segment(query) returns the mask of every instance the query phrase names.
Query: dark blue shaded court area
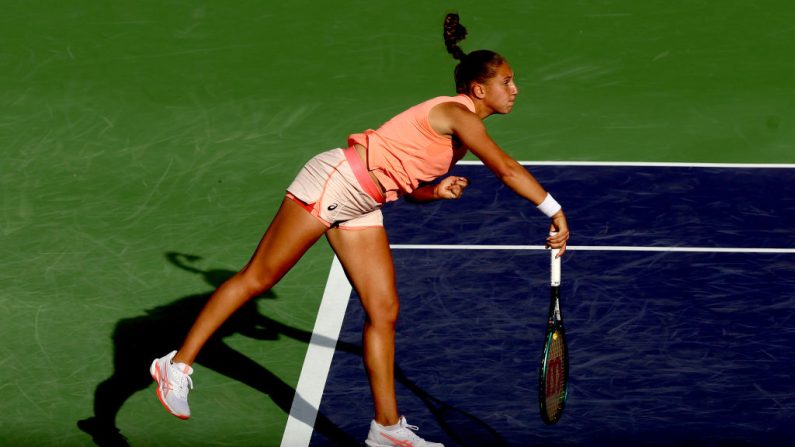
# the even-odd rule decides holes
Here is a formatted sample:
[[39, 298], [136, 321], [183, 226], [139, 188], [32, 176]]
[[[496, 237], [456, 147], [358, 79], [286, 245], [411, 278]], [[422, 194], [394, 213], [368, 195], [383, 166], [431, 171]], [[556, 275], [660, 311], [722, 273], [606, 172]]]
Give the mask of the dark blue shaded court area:
[[[398, 402], [411, 423], [420, 425], [422, 437], [454, 446], [793, 446], [795, 399], [792, 371], [795, 355], [795, 253], [695, 253], [636, 251], [569, 251], [563, 262], [562, 302], [570, 349], [570, 392], [566, 413], [556, 426], [545, 426], [537, 413], [537, 378], [548, 300], [548, 252], [534, 250], [395, 249], [394, 254], [402, 305], [398, 333]], [[531, 169], [567, 208], [576, 246], [601, 245], [793, 248], [795, 203], [783, 193], [795, 186], [795, 177], [789, 169], [542, 167]], [[481, 166], [463, 166], [458, 170], [474, 180], [465, 200], [420, 206], [401, 202], [384, 211], [393, 244], [438, 244], [539, 245], [542, 240], [547, 220], [499, 186]], [[365, 439], [372, 412], [368, 386], [359, 351], [363, 316], [355, 292], [351, 297], [320, 411], [340, 428], [358, 439]], [[312, 446], [336, 445], [336, 441], [315, 433]]]
[[[577, 245], [688, 246], [723, 247], [795, 247], [795, 176], [795, 169], [777, 168], [730, 168], [599, 166], [528, 166], [530, 170], [564, 207], [573, 232], [571, 244]], [[385, 214], [390, 240], [393, 244], [537, 245], [543, 240], [546, 229], [543, 223], [545, 219], [530, 203], [520, 198], [480, 165], [456, 166], [452, 173], [470, 178], [472, 183], [461, 200], [416, 204], [400, 201], [386, 207]]]

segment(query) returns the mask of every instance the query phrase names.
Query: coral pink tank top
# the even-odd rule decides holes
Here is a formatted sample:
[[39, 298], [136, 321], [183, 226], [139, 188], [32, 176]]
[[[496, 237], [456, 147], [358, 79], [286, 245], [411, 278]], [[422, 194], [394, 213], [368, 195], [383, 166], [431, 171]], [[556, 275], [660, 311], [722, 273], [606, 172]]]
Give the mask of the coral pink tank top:
[[437, 97], [414, 106], [392, 118], [376, 130], [370, 130], [349, 136], [348, 145], [359, 144], [367, 148], [368, 166], [386, 191], [386, 201], [396, 200], [399, 195], [409, 194], [417, 188], [420, 183], [432, 181], [445, 174], [466, 154], [467, 149], [459, 144], [455, 144], [451, 136], [441, 135], [432, 129], [428, 119], [429, 112], [434, 106], [446, 102], [456, 102], [462, 104], [474, 113], [475, 109], [473, 101], [467, 96], [462, 94], [454, 97], [446, 96]]

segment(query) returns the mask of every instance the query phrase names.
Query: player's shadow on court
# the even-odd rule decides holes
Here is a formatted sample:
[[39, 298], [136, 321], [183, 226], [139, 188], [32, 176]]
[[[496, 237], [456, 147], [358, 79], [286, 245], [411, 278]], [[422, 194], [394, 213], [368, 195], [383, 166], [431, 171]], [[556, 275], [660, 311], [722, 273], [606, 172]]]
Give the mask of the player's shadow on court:
[[399, 366], [396, 369], [396, 381], [400, 383], [420, 399], [429, 410], [439, 424], [440, 428], [461, 447], [507, 447], [508, 443], [500, 436], [498, 432], [485, 422], [476, 416], [438, 399], [408, 379], [408, 378]]
[[[114, 373], [96, 387], [94, 398], [94, 416], [77, 422], [80, 429], [92, 436], [94, 443], [101, 447], [129, 446], [128, 442], [116, 425], [116, 417], [124, 404], [132, 395], [154, 385], [148, 369], [152, 360], [179, 346], [212, 292], [185, 297], [170, 304], [148, 310], [144, 315], [123, 319], [117, 323], [112, 337], [114, 344]], [[276, 299], [276, 294], [270, 292], [247, 303], [232, 316], [206, 344], [197, 358], [196, 363], [247, 385], [267, 395], [286, 413], [290, 413], [295, 395], [295, 390], [263, 366], [225, 344], [223, 338], [238, 334], [261, 340], [277, 340], [281, 335], [310, 344], [312, 333], [288, 326], [259, 313], [257, 303], [258, 299]], [[397, 366], [395, 379], [418, 397], [429, 409], [445, 432], [462, 447], [488, 446], [493, 447], [507, 446], [506, 442], [486, 423], [472, 415], [440, 401], [414, 383]], [[316, 420], [303, 420], [335, 446], [357, 446], [361, 444], [302, 399], [298, 399], [292, 413], [300, 419], [305, 415], [317, 415]], [[166, 254], [168, 260], [183, 270], [201, 275], [214, 290], [235, 273], [227, 270], [201, 270], [190, 264], [199, 257], [171, 252]], [[361, 357], [363, 349], [359, 345], [328, 339], [317, 338], [313, 341]], [[172, 417], [161, 408], [152, 390], [153, 411], [162, 411], [164, 417]]]
[[[144, 315], [123, 319], [117, 323], [112, 337], [114, 345], [114, 373], [96, 387], [94, 398], [94, 416], [77, 422], [80, 429], [91, 435], [96, 445], [103, 447], [127, 446], [128, 442], [116, 426], [116, 417], [123, 405], [133, 394], [148, 388], [154, 384], [148, 370], [152, 360], [180, 346], [190, 327], [213, 291], [185, 297], [170, 304], [147, 310]], [[196, 363], [247, 385], [267, 395], [286, 413], [290, 413], [295, 393], [294, 389], [263, 366], [230, 347], [224, 342], [224, 338], [234, 334], [238, 334], [261, 340], [275, 340], [284, 335], [309, 344], [311, 333], [282, 324], [259, 313], [256, 301], [262, 299], [276, 299], [275, 293], [270, 292], [247, 303], [224, 324], [206, 344], [197, 358]], [[200, 270], [190, 264], [199, 257], [175, 253], [167, 253], [168, 260], [185, 271], [201, 275], [214, 290], [235, 273], [227, 270]], [[356, 441], [318, 412], [316, 421], [305, 421], [329, 439], [340, 445], [358, 445]], [[170, 417], [159, 404], [152, 389], [153, 411], [163, 411], [163, 417]], [[306, 407], [297, 409], [299, 414], [314, 414], [309, 403], [303, 402]]]

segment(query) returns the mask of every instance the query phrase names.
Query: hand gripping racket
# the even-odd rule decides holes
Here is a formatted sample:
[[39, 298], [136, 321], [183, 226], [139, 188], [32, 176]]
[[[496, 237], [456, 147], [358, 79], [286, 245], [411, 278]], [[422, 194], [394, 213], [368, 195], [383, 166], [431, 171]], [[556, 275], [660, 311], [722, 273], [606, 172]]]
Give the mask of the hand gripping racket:
[[551, 293], [548, 321], [542, 359], [539, 372], [539, 396], [540, 412], [542, 420], [549, 425], [557, 423], [561, 417], [564, 409], [567, 396], [569, 364], [567, 347], [560, 305], [561, 259], [557, 256], [560, 249], [551, 249], [550, 287]]

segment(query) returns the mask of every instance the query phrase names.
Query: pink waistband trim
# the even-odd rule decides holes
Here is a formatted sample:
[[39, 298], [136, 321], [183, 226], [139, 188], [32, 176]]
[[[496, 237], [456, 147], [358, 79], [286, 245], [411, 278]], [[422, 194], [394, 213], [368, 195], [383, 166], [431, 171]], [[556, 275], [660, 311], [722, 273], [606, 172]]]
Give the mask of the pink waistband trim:
[[354, 174], [364, 191], [378, 203], [384, 203], [385, 201], [384, 197], [380, 190], [370, 176], [360, 157], [353, 146], [343, 149], [346, 158], [353, 171]]

